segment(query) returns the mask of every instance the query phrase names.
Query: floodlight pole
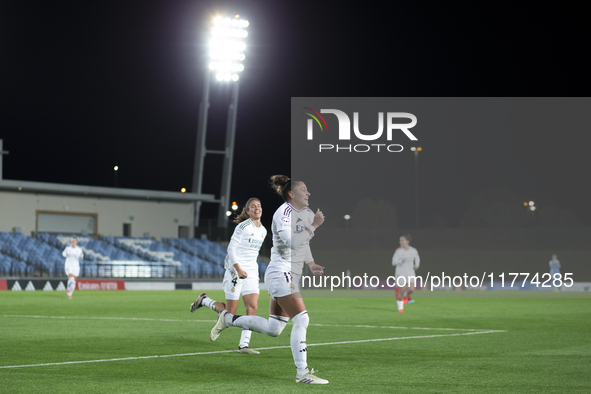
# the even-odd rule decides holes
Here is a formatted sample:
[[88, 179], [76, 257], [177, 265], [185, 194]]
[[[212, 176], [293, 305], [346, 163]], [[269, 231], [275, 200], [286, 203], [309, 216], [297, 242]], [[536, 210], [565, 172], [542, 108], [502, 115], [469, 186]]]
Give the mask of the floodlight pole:
[[233, 85], [231, 102], [228, 109], [228, 113], [226, 134], [225, 143], [226, 141], [221, 190], [221, 199], [218, 211], [218, 227], [228, 228], [228, 219], [226, 215], [226, 210], [229, 205], [231, 186], [232, 170], [234, 151], [234, 146], [238, 103], [239, 85], [239, 81], [233, 81]]
[[415, 177], [415, 228], [419, 229], [419, 182], [418, 165], [418, 161], [419, 151], [415, 149], [414, 155]]
[[9, 154], [9, 152], [3, 150], [3, 141], [4, 140], [0, 139], [0, 182], [3, 178], [3, 169], [2, 165], [3, 159], [3, 155], [5, 155]]
[[[202, 193], [203, 170], [204, 164], [204, 160], [206, 152], [206, 148], [205, 144], [206, 140], [207, 121], [208, 111], [210, 105], [209, 100], [210, 78], [210, 71], [206, 66], [205, 73], [202, 101], [201, 102], [199, 112], [199, 120], [197, 134], [195, 157], [194, 166], [192, 188], [192, 192], [198, 194]], [[196, 201], [194, 209], [194, 227], [198, 227], [200, 215], [201, 201]]]

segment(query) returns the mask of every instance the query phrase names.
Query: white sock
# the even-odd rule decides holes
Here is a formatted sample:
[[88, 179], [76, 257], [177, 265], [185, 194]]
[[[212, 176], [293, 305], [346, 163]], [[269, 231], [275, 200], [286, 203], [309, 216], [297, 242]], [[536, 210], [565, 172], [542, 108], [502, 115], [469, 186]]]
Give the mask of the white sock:
[[243, 329], [241, 335], [239, 346], [239, 348], [245, 348], [249, 347], [252, 331], [247, 329]]
[[202, 301], [202, 305], [207, 307], [215, 311], [215, 306], [214, 304], [216, 301], [208, 297], [205, 297]]
[[309, 322], [309, 317], [306, 309], [305, 310], [292, 318], [293, 326], [290, 339], [290, 343], [294, 360], [297, 370], [298, 376], [302, 376], [308, 373], [307, 362], [307, 354], [306, 335]]
[[226, 322], [228, 326], [233, 326], [261, 333], [275, 337], [281, 334], [287, 323], [288, 318], [283, 316], [270, 315], [268, 320], [259, 316], [239, 315], [234, 316], [228, 313], [226, 316]]
[[74, 277], [70, 277], [68, 280], [68, 284], [67, 287], [69, 291], [70, 295], [73, 295], [73, 293], [75, 289], [76, 285], [76, 281]]
[[396, 303], [397, 301], [398, 309], [400, 310], [404, 308], [404, 302], [402, 301], [398, 301], [397, 299]]

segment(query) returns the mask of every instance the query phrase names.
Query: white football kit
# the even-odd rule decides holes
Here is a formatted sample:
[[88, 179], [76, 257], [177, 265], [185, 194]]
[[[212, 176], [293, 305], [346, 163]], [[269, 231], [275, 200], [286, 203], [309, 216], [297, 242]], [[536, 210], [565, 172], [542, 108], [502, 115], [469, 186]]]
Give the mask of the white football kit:
[[393, 266], [396, 266], [396, 270], [395, 275], [397, 278], [402, 277], [406, 277], [406, 284], [410, 282], [415, 282], [414, 278], [409, 278], [412, 276], [416, 276], [414, 266], [418, 268], [420, 264], [420, 260], [418, 252], [414, 247], [410, 246], [408, 250], [403, 249], [405, 248], [400, 247], [396, 250], [393, 256], [392, 263]]
[[65, 248], [62, 254], [66, 258], [65, 265], [65, 271], [67, 275], [72, 274], [76, 277], [78, 277], [80, 272], [80, 266], [79, 261], [83, 256], [83, 252], [81, 248], [77, 246], [74, 248], [69, 246]]
[[[285, 203], [278, 208], [273, 217], [272, 229], [273, 237], [273, 246], [271, 252], [271, 261], [265, 273], [265, 282], [272, 298], [276, 298], [299, 292], [299, 284], [304, 264], [313, 261], [313, 257], [311, 253], [309, 242], [315, 229], [312, 225], [314, 217], [314, 212], [306, 206], [302, 211], [297, 211], [291, 204]], [[312, 235], [307, 232], [306, 228], [312, 229]]]
[[[223, 281], [223, 288], [226, 294], [226, 299], [234, 300], [238, 300], [240, 296], [255, 293], [259, 294], [259, 279], [257, 258], [261, 247], [267, 234], [265, 227], [261, 223], [260, 227], [256, 227], [250, 218], [236, 226], [230, 241], [228, 248], [228, 254], [225, 259], [224, 263], [226, 270]], [[239, 264], [240, 268], [248, 273], [248, 277], [244, 279], [240, 279], [233, 264]]]

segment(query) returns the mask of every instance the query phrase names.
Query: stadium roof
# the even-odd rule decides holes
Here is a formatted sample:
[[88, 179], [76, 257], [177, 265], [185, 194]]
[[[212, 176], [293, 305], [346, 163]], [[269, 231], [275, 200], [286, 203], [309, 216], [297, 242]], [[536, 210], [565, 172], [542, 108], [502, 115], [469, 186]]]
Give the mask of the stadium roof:
[[128, 189], [105, 187], [75, 185], [25, 181], [13, 180], [0, 180], [0, 191], [7, 191], [27, 193], [46, 194], [67, 195], [89, 197], [102, 197], [122, 199], [149, 200], [175, 202], [192, 202], [196, 201], [207, 202], [219, 202], [213, 194], [181, 193], [180, 192], [160, 191], [137, 189]]

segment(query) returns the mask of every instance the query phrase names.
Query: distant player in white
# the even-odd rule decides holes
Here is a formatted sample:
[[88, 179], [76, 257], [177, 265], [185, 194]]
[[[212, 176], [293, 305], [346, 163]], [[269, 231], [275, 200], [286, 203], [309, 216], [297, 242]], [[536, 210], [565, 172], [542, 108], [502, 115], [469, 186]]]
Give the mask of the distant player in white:
[[[256, 198], [249, 198], [242, 212], [234, 221], [239, 224], [235, 228], [228, 247], [228, 253], [225, 259], [226, 272], [223, 281], [223, 286], [226, 296], [226, 303], [218, 302], [208, 297], [204, 292], [191, 304], [191, 313], [203, 305], [219, 313], [225, 309], [236, 315], [240, 295], [242, 298], [248, 315], [256, 315], [259, 296], [259, 279], [257, 258], [261, 247], [267, 235], [267, 231], [261, 223], [262, 209], [260, 200]], [[259, 352], [249, 348], [252, 330], [243, 329], [238, 349], [238, 353], [259, 354]]]
[[271, 176], [271, 185], [283, 198], [285, 202], [274, 214], [272, 227], [273, 243], [271, 261], [265, 274], [265, 280], [271, 297], [270, 304], [270, 315], [268, 320], [258, 316], [238, 316], [225, 311], [219, 312], [218, 321], [211, 331], [210, 339], [214, 341], [224, 329], [231, 326], [244, 328], [276, 337], [282, 332], [290, 317], [293, 323], [290, 340], [293, 358], [297, 369], [296, 383], [327, 384], [327, 380], [316, 377], [313, 370], [308, 370], [306, 336], [309, 319], [308, 314], [298, 287], [298, 283], [304, 264], [308, 265], [314, 275], [320, 275], [324, 272], [322, 267], [314, 263], [310, 249], [309, 242], [315, 231], [324, 221], [324, 214], [319, 210], [315, 213], [308, 208], [308, 198], [310, 194], [303, 182], [293, 180], [283, 175]]
[[[551, 279], [553, 283], [554, 279], [554, 274], [560, 274], [560, 270], [561, 266], [556, 254], [553, 254], [551, 259], [549, 263]], [[555, 291], [559, 289], [559, 288], [555, 286]]]
[[83, 253], [82, 249], [77, 246], [77, 238], [73, 237], [71, 240], [71, 246], [66, 247], [62, 254], [66, 258], [65, 265], [65, 271], [68, 277], [67, 288], [67, 293], [69, 298], [72, 299], [73, 293], [75, 289], [76, 285], [76, 280], [79, 275], [80, 271], [80, 265], [79, 260], [83, 258]]
[[[399, 237], [400, 247], [395, 250], [392, 261], [392, 265], [397, 267], [395, 274], [397, 283], [405, 283], [405, 286], [401, 286], [397, 295], [397, 303], [399, 312], [404, 312], [404, 304], [407, 302], [415, 288], [415, 271], [420, 267], [420, 258], [417, 250], [409, 245], [412, 238], [409, 234]], [[407, 280], [399, 279], [403, 277]]]

